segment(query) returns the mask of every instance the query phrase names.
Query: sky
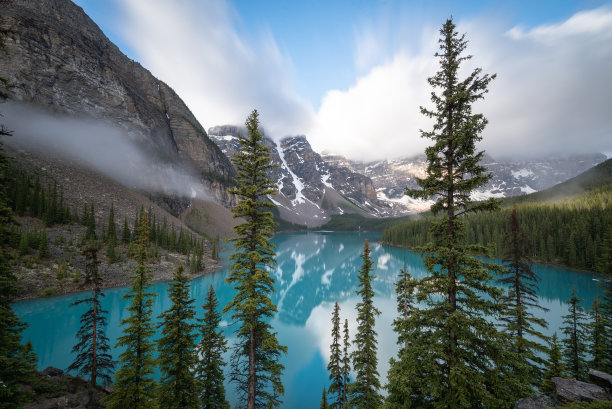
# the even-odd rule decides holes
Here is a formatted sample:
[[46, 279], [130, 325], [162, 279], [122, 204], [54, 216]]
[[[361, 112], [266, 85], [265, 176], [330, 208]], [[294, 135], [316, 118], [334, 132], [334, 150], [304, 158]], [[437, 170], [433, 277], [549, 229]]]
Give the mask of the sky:
[[497, 75], [484, 100], [477, 103], [474, 112], [481, 112], [490, 120], [479, 146], [495, 157], [519, 157], [612, 151], [612, 1], [590, 0], [495, 1], [491, 0], [451, 1], [340, 0], [336, 1], [166, 0], [75, 0], [119, 48], [177, 91], [206, 129], [221, 124], [242, 124], [252, 109], [258, 109], [265, 132], [277, 141], [284, 136], [305, 134], [315, 150], [338, 153], [357, 160], [391, 159], [419, 154], [431, 142], [420, 137], [419, 129], [430, 129], [431, 123], [420, 114], [419, 106], [431, 106], [427, 78], [438, 70], [436, 54], [439, 28], [450, 16], [469, 41], [468, 52], [474, 56], [462, 70], [463, 76], [476, 67]]

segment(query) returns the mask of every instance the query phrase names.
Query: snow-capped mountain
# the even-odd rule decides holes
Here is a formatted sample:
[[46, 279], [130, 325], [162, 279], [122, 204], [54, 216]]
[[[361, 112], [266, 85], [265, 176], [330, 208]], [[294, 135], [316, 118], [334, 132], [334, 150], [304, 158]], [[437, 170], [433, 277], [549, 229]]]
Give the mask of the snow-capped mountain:
[[[264, 135], [264, 143], [270, 151], [272, 161], [278, 166], [269, 173], [278, 186], [278, 194], [269, 198], [278, 206], [281, 217], [292, 222], [312, 226], [323, 225], [332, 214], [355, 213], [376, 216], [389, 216], [393, 214], [390, 207], [386, 203], [379, 201], [372, 180], [367, 176], [353, 171], [346, 167], [324, 161], [320, 155], [314, 151], [304, 136], [292, 136], [284, 138], [278, 143]], [[245, 129], [234, 126], [217, 126], [208, 129], [208, 135], [229, 158], [239, 150], [238, 133], [245, 133]]]
[[[265, 145], [270, 149], [272, 160], [278, 167], [269, 174], [277, 183], [279, 194], [269, 198], [277, 205], [282, 218], [293, 222], [310, 226], [323, 225], [332, 214], [357, 213], [374, 217], [399, 216], [426, 210], [434, 201], [409, 198], [404, 193], [406, 187], [417, 188], [416, 178], [425, 176], [426, 160], [424, 155], [403, 159], [368, 162], [352, 161], [340, 155], [314, 152], [305, 136], [291, 136], [283, 139], [278, 143], [264, 136]], [[493, 175], [489, 183], [473, 193], [472, 197], [478, 201], [493, 197], [501, 198], [526, 194], [545, 189], [578, 175], [605, 160], [606, 156], [602, 154], [591, 154], [566, 157], [552, 157], [535, 160], [495, 160], [488, 156], [484, 157], [483, 164]], [[235, 126], [218, 126], [209, 129], [208, 135], [230, 159], [239, 148], [238, 133], [245, 133], [245, 129]]]
[[[551, 157], [534, 160], [501, 160], [497, 161], [486, 155], [483, 159], [483, 164], [493, 175], [492, 179], [484, 186], [473, 193], [472, 197], [477, 200], [482, 200], [492, 197], [501, 198], [527, 194], [546, 189], [571, 178], [597, 165], [605, 160], [606, 156], [602, 154], [588, 154], [565, 157]], [[417, 188], [416, 177], [424, 177], [427, 165], [425, 155], [388, 161], [364, 162], [351, 161], [339, 155], [324, 154], [323, 159], [327, 162], [333, 164], [342, 164], [353, 171], [370, 177], [376, 190], [379, 201], [389, 204], [395, 214], [408, 213], [427, 209], [432, 202], [412, 199], [404, 195], [404, 187]]]

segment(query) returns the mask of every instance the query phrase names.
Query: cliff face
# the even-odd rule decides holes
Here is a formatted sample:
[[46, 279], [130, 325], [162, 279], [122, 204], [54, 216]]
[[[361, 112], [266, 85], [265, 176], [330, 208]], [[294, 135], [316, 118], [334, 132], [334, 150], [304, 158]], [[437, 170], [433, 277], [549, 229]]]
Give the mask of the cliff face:
[[0, 72], [9, 82], [11, 99], [41, 107], [53, 112], [107, 120], [125, 129], [132, 138], [152, 148], [164, 159], [180, 161], [185, 166], [197, 171], [205, 181], [219, 189], [225, 180], [234, 176], [234, 170], [228, 159], [208, 137], [203, 128], [185, 104], [171, 88], [140, 65], [127, 57], [110, 41], [82, 9], [68, 0], [16, 0], [0, 9], [0, 28], [6, 33], [5, 38], [8, 55], [0, 55]]

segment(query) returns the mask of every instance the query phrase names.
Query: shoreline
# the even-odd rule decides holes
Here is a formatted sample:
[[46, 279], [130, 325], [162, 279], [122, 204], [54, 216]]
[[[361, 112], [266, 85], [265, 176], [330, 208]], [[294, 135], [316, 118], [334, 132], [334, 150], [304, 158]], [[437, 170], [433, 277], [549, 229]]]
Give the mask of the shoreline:
[[[563, 264], [555, 263], [551, 262], [537, 261], [531, 260], [530, 264], [534, 264], [552, 267], [561, 269], [570, 270], [576, 272], [585, 274], [589, 274], [608, 279], [612, 280], [612, 276], [609, 276], [595, 271], [585, 270], [567, 266]], [[381, 241], [378, 241], [379, 244], [391, 247], [405, 249], [415, 252], [412, 247], [408, 247]], [[495, 257], [483, 256], [489, 258], [499, 258]]]
[[[86, 288], [83, 282], [77, 286], [76, 284], [61, 289], [66, 291], [60, 291], [50, 295], [46, 295], [38, 293], [29, 293], [18, 296], [10, 304], [14, 304], [27, 301], [54, 297], [91, 291], [91, 288]], [[201, 271], [194, 274], [187, 274], [190, 282], [194, 279], [218, 272], [222, 269], [222, 265], [217, 260], [208, 267]], [[132, 281], [128, 275], [122, 279], [109, 281], [103, 281], [102, 290], [113, 288], [128, 287]], [[172, 274], [174, 270], [173, 268], [169, 276], [166, 271], [153, 271], [159, 273], [149, 282], [167, 282], [172, 281]]]

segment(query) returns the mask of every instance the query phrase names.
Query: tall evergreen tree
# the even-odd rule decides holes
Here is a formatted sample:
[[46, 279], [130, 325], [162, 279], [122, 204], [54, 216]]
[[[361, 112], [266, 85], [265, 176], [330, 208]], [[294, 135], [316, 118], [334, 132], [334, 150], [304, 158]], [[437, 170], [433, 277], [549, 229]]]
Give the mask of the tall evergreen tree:
[[343, 333], [343, 342], [342, 363], [342, 367], [341, 369], [343, 381], [342, 397], [342, 401], [343, 407], [348, 408], [348, 391], [350, 387], [351, 381], [350, 375], [351, 367], [351, 362], [349, 350], [350, 345], [349, 328], [347, 319], [345, 319]]
[[124, 224], [122, 232], [122, 243], [126, 245], [130, 243], [131, 239], [131, 234], [129, 226], [127, 219], [127, 217], [124, 217]]
[[589, 311], [590, 320], [589, 324], [590, 346], [589, 351], [592, 358], [589, 363], [589, 367], [598, 370], [602, 370], [606, 359], [606, 327], [599, 300], [599, 296], [594, 300], [590, 313]]
[[364, 244], [364, 249], [361, 255], [363, 263], [358, 276], [359, 282], [357, 294], [362, 299], [357, 305], [357, 330], [353, 343], [356, 350], [351, 354], [353, 367], [356, 373], [355, 380], [351, 385], [349, 400], [351, 407], [367, 409], [377, 408], [382, 402], [382, 398], [379, 392], [380, 387], [379, 374], [377, 368], [377, 334], [374, 328], [376, 316], [380, 315], [380, 311], [373, 305], [374, 291], [370, 282], [377, 277], [372, 274], [373, 270], [368, 240]]
[[158, 360], [161, 373], [161, 378], [159, 392], [159, 408], [180, 409], [199, 408], [200, 404], [198, 383], [195, 378], [194, 370], [197, 362], [195, 338], [196, 325], [192, 323], [195, 317], [194, 300], [190, 299], [189, 280], [183, 273], [183, 265], [179, 264], [174, 274], [173, 280], [169, 284], [169, 296], [172, 304], [170, 308], [158, 317], [163, 321], [158, 325], [162, 328], [161, 335], [157, 343], [159, 354]]
[[585, 341], [588, 334], [586, 324], [586, 314], [584, 309], [579, 303], [585, 300], [578, 298], [575, 288], [572, 288], [571, 298], [567, 302], [569, 305], [568, 314], [563, 316], [563, 324], [562, 331], [565, 336], [563, 340], [564, 349], [563, 354], [568, 373], [572, 376], [583, 381], [587, 379], [587, 368], [585, 355], [586, 351]]
[[131, 301], [128, 310], [130, 316], [122, 321], [123, 335], [118, 338], [117, 347], [125, 348], [119, 357], [120, 367], [115, 374], [112, 393], [108, 397], [108, 408], [115, 409], [131, 408], [136, 409], [146, 409], [156, 406], [156, 383], [153, 377], [155, 358], [154, 360], [155, 345], [152, 338], [155, 333], [155, 328], [151, 318], [154, 293], [149, 291], [151, 274], [146, 265], [149, 229], [146, 213], [142, 211], [138, 229], [135, 236], [138, 263], [134, 273], [134, 277], [130, 291], [123, 297]]
[[421, 189], [406, 189], [406, 194], [415, 198], [435, 198], [431, 210], [434, 215], [443, 214], [431, 226], [433, 241], [421, 249], [428, 274], [418, 282], [416, 297], [425, 306], [407, 320], [407, 331], [421, 334], [411, 341], [413, 345], [408, 351], [406, 375], [411, 381], [413, 396], [433, 407], [496, 407], [511, 406], [520, 386], [512, 376], [502, 381], [511, 361], [507, 351], [507, 339], [490, 318], [500, 312], [498, 301], [501, 292], [490, 283], [495, 265], [485, 263], [469, 254], [485, 250], [480, 246], [469, 246], [464, 243], [465, 225], [462, 215], [496, 209], [499, 203], [494, 199], [482, 202], [474, 202], [469, 196], [475, 189], [485, 184], [492, 177], [480, 163], [485, 152], [476, 152], [476, 143], [482, 139], [481, 134], [487, 123], [483, 115], [472, 113], [472, 105], [483, 98], [494, 75], [483, 74], [478, 67], [463, 79], [459, 78], [461, 64], [472, 57], [463, 53], [468, 45], [464, 35], [459, 35], [452, 20], [448, 19], [440, 31], [440, 52], [435, 54], [440, 60], [440, 70], [427, 80], [434, 89], [430, 96], [435, 109], [421, 108], [421, 113], [435, 121], [431, 131], [420, 131], [423, 137], [432, 139], [433, 145], [426, 148], [427, 163], [426, 178], [416, 180]]
[[235, 251], [230, 257], [231, 265], [227, 283], [233, 285], [236, 293], [232, 301], [227, 304], [225, 311], [233, 311], [232, 316], [240, 325], [231, 364], [231, 381], [236, 384], [240, 400], [248, 409], [277, 407], [284, 390], [280, 377], [284, 367], [279, 362], [280, 355], [286, 353], [287, 348], [279, 344], [275, 333], [271, 331], [270, 320], [277, 310], [270, 297], [274, 290], [274, 280], [269, 270], [276, 262], [274, 248], [270, 240], [274, 233], [275, 224], [270, 209], [275, 206], [265, 198], [275, 193], [275, 185], [267, 172], [274, 167], [269, 156], [269, 151], [263, 144], [262, 135], [259, 130], [258, 112], [254, 110], [246, 121], [247, 135], [238, 137], [242, 149], [234, 155], [234, 163], [238, 174], [235, 180], [236, 186], [231, 192], [240, 198], [238, 205], [233, 208], [233, 216], [245, 220], [233, 228], [237, 238], [232, 239]]
[[323, 387], [322, 396], [320, 404], [320, 409], [327, 409], [331, 406], [328, 405], [327, 398], [327, 393], [325, 387]]
[[328, 393], [333, 396], [330, 406], [336, 409], [343, 409], [343, 403], [342, 394], [344, 390], [342, 368], [341, 343], [339, 307], [338, 303], [336, 301], [332, 315], [332, 343], [330, 346], [330, 359], [327, 368], [329, 372], [329, 377], [331, 384], [328, 389]]
[[544, 373], [544, 377], [543, 388], [544, 392], [549, 393], [553, 390], [553, 385], [551, 381], [552, 377], [563, 377], [566, 373], [566, 368], [564, 363], [560, 345], [556, 331], [549, 341], [548, 356]]
[[105, 296], [101, 289], [102, 280], [98, 268], [99, 262], [97, 258], [98, 247], [92, 246], [85, 249], [83, 253], [87, 261], [86, 268], [88, 276], [92, 277], [92, 293], [90, 297], [78, 300], [71, 304], [73, 306], [85, 303], [90, 307], [81, 317], [81, 325], [76, 336], [78, 342], [74, 345], [72, 352], [77, 354], [75, 359], [67, 369], [67, 371], [77, 371], [78, 375], [88, 376], [90, 385], [94, 388], [98, 383], [97, 378], [102, 379], [102, 384], [108, 384], [112, 381], [110, 374], [114, 368], [114, 364], [110, 351], [109, 341], [105, 333], [107, 323], [106, 316], [108, 312], [101, 307], [101, 298]]
[[201, 391], [200, 396], [202, 409], [229, 409], [229, 404], [226, 399], [225, 393], [224, 382], [225, 378], [223, 369], [225, 365], [223, 359], [223, 355], [227, 350], [227, 342], [222, 332], [219, 327], [221, 320], [221, 315], [218, 311], [219, 304], [211, 284], [206, 301], [203, 306], [205, 313], [204, 318], [201, 322], [201, 333], [202, 337], [197, 348], [197, 353], [199, 360], [196, 369], [196, 377], [200, 384]]
[[523, 382], [536, 386], [540, 384], [541, 370], [544, 361], [541, 357], [547, 348], [536, 340], [547, 342], [547, 337], [536, 327], [547, 328], [547, 324], [545, 320], [534, 315], [528, 308], [538, 309], [545, 312], [549, 311], [538, 303], [537, 288], [538, 276], [532, 271], [528, 257], [528, 251], [533, 247], [519, 225], [516, 206], [510, 214], [509, 227], [505, 241], [506, 249], [503, 261], [505, 269], [501, 270], [501, 276], [497, 281], [507, 287], [507, 293], [503, 298], [506, 308], [500, 319], [506, 323], [506, 329], [511, 338], [513, 346], [519, 360], [515, 376], [522, 378]]
[[385, 408], [406, 408], [418, 406], [411, 397], [410, 386], [411, 380], [405, 376], [407, 373], [404, 368], [407, 364], [408, 355], [407, 351], [410, 346], [410, 340], [414, 338], [417, 334], [410, 333], [411, 329], [408, 323], [408, 319], [414, 311], [414, 293], [416, 284], [416, 280], [411, 277], [404, 263], [404, 268], [400, 270], [395, 289], [397, 296], [397, 309], [400, 316], [393, 321], [393, 327], [398, 336], [397, 342], [401, 347], [399, 351], [397, 359], [391, 358], [386, 388], [388, 392], [385, 402]]
[[97, 239], [96, 232], [95, 213], [94, 206], [93, 202], [92, 202], [89, 209], [87, 213], [87, 217], [85, 225], [86, 225], [87, 229], [85, 235], [85, 240], [95, 240]]

